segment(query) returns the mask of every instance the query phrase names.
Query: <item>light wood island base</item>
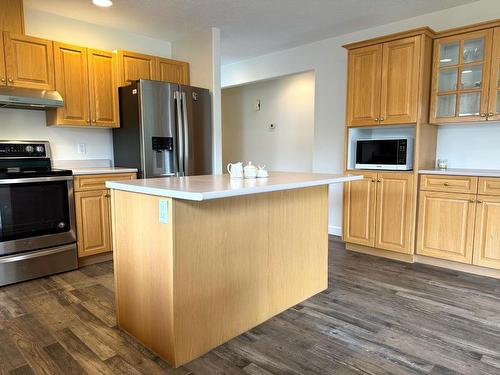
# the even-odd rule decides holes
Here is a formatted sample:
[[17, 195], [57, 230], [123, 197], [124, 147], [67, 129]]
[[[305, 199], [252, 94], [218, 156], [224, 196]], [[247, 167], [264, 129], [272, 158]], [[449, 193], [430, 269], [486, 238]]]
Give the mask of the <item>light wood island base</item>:
[[[112, 211], [117, 322], [119, 326], [176, 367], [186, 363], [302, 301], [327, 288], [328, 227], [328, 185], [199, 201], [175, 199], [119, 190], [112, 190]], [[160, 200], [168, 203], [168, 223], [159, 223]]]

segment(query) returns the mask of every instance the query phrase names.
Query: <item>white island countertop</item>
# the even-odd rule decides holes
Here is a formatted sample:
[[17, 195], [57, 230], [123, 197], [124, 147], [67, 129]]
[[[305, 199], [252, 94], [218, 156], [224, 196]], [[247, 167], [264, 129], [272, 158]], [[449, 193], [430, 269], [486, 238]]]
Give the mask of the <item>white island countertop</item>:
[[445, 175], [468, 176], [491, 177], [500, 177], [500, 170], [486, 169], [463, 169], [450, 168], [446, 169], [433, 169], [419, 170], [419, 174], [428, 174]]
[[363, 176], [357, 175], [283, 172], [269, 172], [269, 177], [253, 179], [230, 179], [229, 174], [219, 175], [206, 175], [200, 176], [178, 177], [154, 178], [115, 182], [111, 181], [106, 182], [106, 188], [151, 195], [198, 201], [261, 193], [340, 183], [357, 180], [361, 180]]

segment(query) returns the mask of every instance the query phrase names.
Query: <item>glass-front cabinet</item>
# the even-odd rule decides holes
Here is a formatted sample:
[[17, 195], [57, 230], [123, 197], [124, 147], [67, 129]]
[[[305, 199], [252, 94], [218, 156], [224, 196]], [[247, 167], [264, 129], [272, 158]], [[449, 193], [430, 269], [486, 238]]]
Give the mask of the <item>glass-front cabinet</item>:
[[431, 123], [441, 123], [475, 121], [482, 121], [487, 119], [488, 113], [488, 96], [493, 34], [493, 30], [486, 30], [438, 39], [435, 41], [434, 48], [433, 79], [431, 111]]

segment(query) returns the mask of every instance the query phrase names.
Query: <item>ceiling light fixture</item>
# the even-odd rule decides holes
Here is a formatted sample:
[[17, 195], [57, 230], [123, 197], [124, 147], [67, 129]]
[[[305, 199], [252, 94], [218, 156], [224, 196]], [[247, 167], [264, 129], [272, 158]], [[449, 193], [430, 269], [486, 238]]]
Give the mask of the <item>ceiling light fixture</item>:
[[97, 6], [102, 7], [108, 7], [112, 6], [112, 0], [92, 0], [92, 3]]

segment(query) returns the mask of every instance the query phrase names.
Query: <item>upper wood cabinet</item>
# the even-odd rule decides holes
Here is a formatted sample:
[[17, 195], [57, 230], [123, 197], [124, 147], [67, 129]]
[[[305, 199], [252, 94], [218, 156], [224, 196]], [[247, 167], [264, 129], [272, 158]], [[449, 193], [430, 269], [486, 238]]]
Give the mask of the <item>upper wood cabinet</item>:
[[435, 123], [468, 122], [486, 121], [487, 117], [489, 101], [490, 73], [493, 36], [493, 29], [489, 29], [436, 39], [434, 43], [434, 51], [430, 122]]
[[417, 120], [419, 100], [419, 83], [421, 79], [422, 41], [425, 36], [417, 35], [367, 46], [349, 49], [348, 56], [348, 86], [346, 120], [348, 126], [365, 126], [415, 123]]
[[413, 249], [412, 236], [414, 223], [413, 214], [413, 199], [414, 195], [413, 182], [413, 173], [390, 173], [363, 172], [364, 179], [360, 181], [352, 181], [344, 185], [344, 199], [343, 240], [347, 242], [402, 253], [411, 253]]
[[488, 120], [500, 120], [500, 27], [496, 27], [494, 31], [493, 44], [492, 57], [491, 70], [489, 90], [488, 115]]
[[[56, 90], [62, 95], [64, 102], [64, 107], [53, 110], [47, 121], [51, 125], [69, 125], [86, 126], [90, 125], [90, 107], [89, 84], [87, 48], [54, 42], [54, 57]], [[51, 117], [56, 113], [56, 118]]]
[[119, 67], [119, 76], [120, 85], [125, 85], [133, 81], [140, 79], [144, 79], [151, 80], [155, 79], [156, 75], [157, 62], [154, 56], [147, 55], [128, 51], [118, 51]]
[[157, 59], [158, 63], [157, 68], [157, 79], [161, 81], [170, 82], [188, 85], [189, 83], [189, 64], [185, 62], [169, 59], [159, 57]]
[[118, 51], [119, 75], [119, 84], [122, 86], [139, 79], [157, 80], [189, 85], [189, 63], [165, 58], [126, 51]]
[[118, 127], [118, 109], [115, 54], [109, 52], [96, 50], [54, 42], [54, 53], [56, 88], [64, 98], [64, 107], [47, 111], [47, 125], [77, 126]]
[[11, 86], [45, 90], [50, 90], [54, 89], [54, 71], [53, 42], [48, 40], [33, 37], [29, 36], [4, 32], [3, 36], [5, 61], [6, 65], [7, 85]]
[[6, 86], [7, 84], [6, 68], [5, 63], [4, 46], [3, 39], [0, 35], [0, 86]]
[[11, 32], [17, 34], [24, 34], [24, 19], [23, 4], [23, 0], [0, 0], [0, 31], [4, 31]]
[[116, 77], [116, 70], [115, 55], [110, 52], [88, 49], [89, 63], [89, 82], [91, 110], [91, 122], [93, 126], [110, 127], [119, 127], [118, 112], [118, 105]]

